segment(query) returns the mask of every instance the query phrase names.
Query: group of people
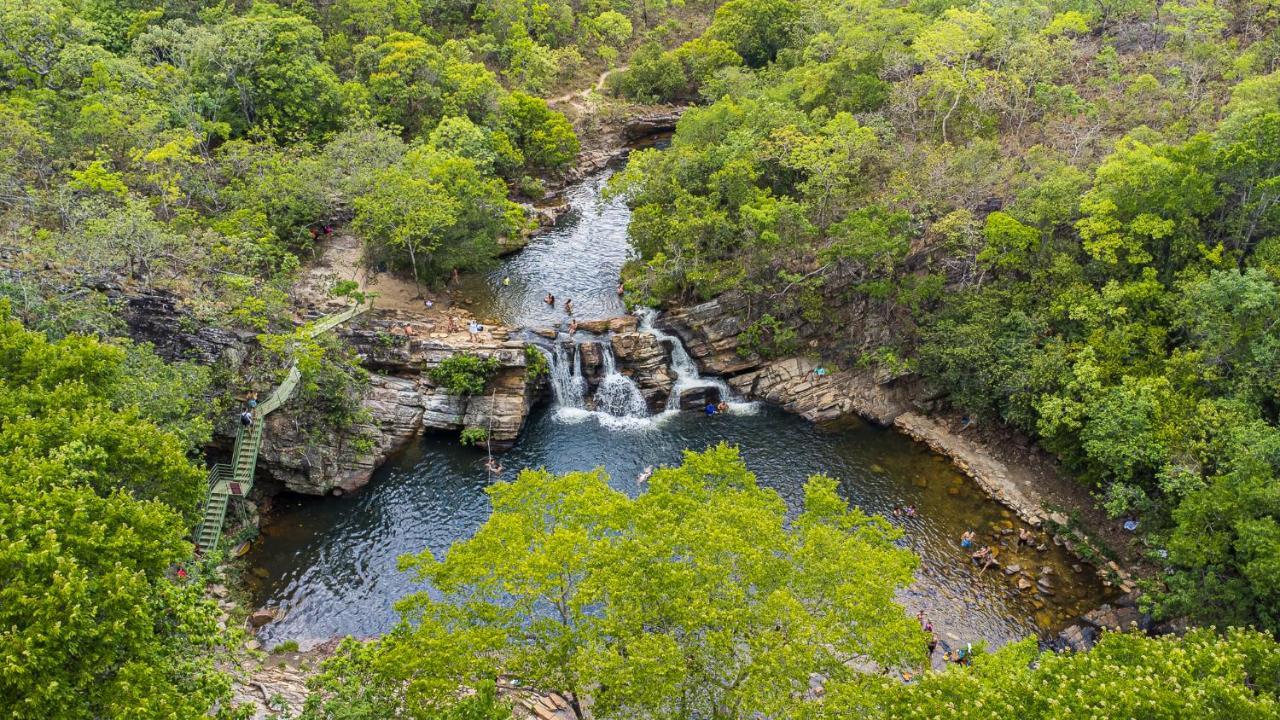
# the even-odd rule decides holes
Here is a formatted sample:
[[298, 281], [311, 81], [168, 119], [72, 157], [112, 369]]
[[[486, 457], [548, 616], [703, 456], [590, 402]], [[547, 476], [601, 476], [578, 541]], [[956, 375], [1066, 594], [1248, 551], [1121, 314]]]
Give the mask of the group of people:
[[916, 508], [912, 505], [908, 505], [904, 506], [900, 505], [895, 505], [892, 512], [895, 517], [915, 517], [917, 514]]
[[[542, 301], [551, 307], [555, 307], [556, 302], [556, 298], [551, 292], [547, 292]], [[568, 316], [573, 314], [573, 300], [570, 298], [564, 300], [563, 307]]]

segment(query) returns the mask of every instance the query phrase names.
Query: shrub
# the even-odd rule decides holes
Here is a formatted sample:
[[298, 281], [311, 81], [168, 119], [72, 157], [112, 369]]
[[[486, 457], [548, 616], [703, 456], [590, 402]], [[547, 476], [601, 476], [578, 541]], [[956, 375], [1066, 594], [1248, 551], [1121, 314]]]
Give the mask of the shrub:
[[496, 358], [484, 358], [468, 353], [461, 353], [446, 359], [429, 373], [433, 382], [455, 395], [471, 395], [483, 393], [488, 381], [500, 366]]
[[786, 326], [770, 314], [766, 314], [751, 324], [739, 337], [738, 355], [746, 357], [754, 354], [766, 359], [770, 359], [792, 354], [797, 350], [798, 346], [795, 329]]
[[487, 442], [488, 438], [488, 433], [487, 429], [479, 427], [467, 427], [462, 430], [459, 440], [462, 445], [467, 446], [477, 446]]
[[526, 345], [524, 351], [526, 362], [525, 376], [527, 382], [534, 382], [543, 377], [548, 376], [550, 371], [548, 362], [545, 355], [535, 345]]

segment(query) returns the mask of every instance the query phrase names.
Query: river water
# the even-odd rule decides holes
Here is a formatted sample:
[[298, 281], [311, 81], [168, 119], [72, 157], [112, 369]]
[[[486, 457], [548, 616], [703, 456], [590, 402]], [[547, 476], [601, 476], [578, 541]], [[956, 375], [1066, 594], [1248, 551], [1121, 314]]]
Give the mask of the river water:
[[[633, 494], [642, 491], [635, 480], [646, 467], [679, 463], [682, 451], [725, 442], [739, 446], [745, 461], [763, 485], [776, 489], [794, 511], [802, 497], [803, 482], [810, 474], [824, 473], [839, 479], [850, 502], [885, 515], [905, 530], [904, 544], [923, 558], [916, 582], [899, 598], [910, 611], [924, 610], [945, 646], [981, 641], [997, 645], [1031, 635], [1046, 637], [1105, 598], [1094, 572], [1045, 539], [1045, 550], [1017, 549], [1008, 533], [1022, 527], [1009, 511], [987, 497], [945, 459], [901, 435], [859, 423], [822, 428], [765, 406], [734, 404], [734, 412], [713, 417], [670, 411], [653, 418], [629, 418], [627, 423], [579, 409], [544, 407], [534, 411], [522, 436], [501, 462], [507, 469], [543, 466], [555, 472], [605, 467], [615, 488]], [[440, 558], [455, 541], [469, 537], [490, 514], [483, 452], [460, 446], [453, 436], [429, 436], [379, 470], [368, 488], [339, 498], [282, 497], [249, 556], [251, 586], [258, 604], [278, 608], [284, 616], [261, 630], [259, 639], [267, 647], [291, 639], [306, 647], [335, 636], [369, 637], [388, 631], [396, 623], [395, 600], [419, 588], [395, 568], [398, 556], [428, 549]], [[619, 269], [629, 254], [626, 204], [600, 199], [607, 172], [589, 178], [569, 192], [576, 211], [483, 279], [466, 286], [479, 316], [513, 325], [545, 327], [566, 322], [563, 310], [542, 303], [545, 292], [574, 299], [576, 318], [611, 317], [624, 312], [615, 292]], [[981, 573], [957, 543], [964, 530], [977, 530], [987, 543], [1002, 536], [1009, 548], [1001, 552], [1000, 561], [1032, 569], [1034, 580], [1048, 567], [1051, 589], [1018, 590], [1016, 579], [995, 568]], [[915, 517], [892, 516], [895, 506], [914, 505]]]

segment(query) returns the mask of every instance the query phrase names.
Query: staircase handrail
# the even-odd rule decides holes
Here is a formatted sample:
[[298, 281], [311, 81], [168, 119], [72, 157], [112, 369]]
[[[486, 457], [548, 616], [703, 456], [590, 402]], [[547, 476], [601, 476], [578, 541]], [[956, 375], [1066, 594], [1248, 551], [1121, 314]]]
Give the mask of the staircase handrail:
[[[216, 487], [221, 482], [239, 482], [241, 493], [247, 493], [251, 488], [262, 438], [263, 422], [266, 416], [280, 407], [291, 397], [301, 379], [301, 373], [296, 363], [291, 364], [285, 379], [273, 390], [270, 396], [253, 410], [253, 424], [249, 426], [240, 425], [237, 431], [232, 464], [218, 463], [211, 467], [208, 476], [208, 490], [202, 512], [208, 511]], [[323, 317], [311, 325], [307, 331], [308, 337], [315, 337], [362, 313], [372, 305], [371, 301], [367, 303], [357, 303], [338, 313]], [[206, 524], [215, 522], [206, 516], [196, 530], [196, 541], [199, 546], [203, 537], [209, 537], [215, 546], [221, 534], [221, 526], [225, 518], [225, 504], [216, 520], [216, 532], [205, 533]], [[242, 453], [246, 455], [247, 463], [240, 462]], [[213, 548], [201, 546], [202, 552]]]

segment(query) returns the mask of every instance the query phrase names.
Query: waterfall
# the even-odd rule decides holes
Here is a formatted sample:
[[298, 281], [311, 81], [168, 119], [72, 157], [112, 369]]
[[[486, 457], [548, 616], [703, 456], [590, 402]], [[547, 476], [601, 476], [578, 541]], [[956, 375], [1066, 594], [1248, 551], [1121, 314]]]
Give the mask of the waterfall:
[[596, 393], [596, 410], [618, 417], [647, 417], [648, 413], [647, 403], [639, 389], [631, 379], [617, 371], [615, 358], [612, 349], [612, 344], [606, 340], [600, 344], [604, 375]]
[[701, 376], [697, 367], [679, 338], [654, 327], [655, 310], [644, 309], [637, 312], [640, 318], [639, 329], [653, 336], [670, 349], [670, 368], [677, 377], [663, 412], [651, 419], [643, 393], [631, 378], [618, 371], [612, 344], [607, 336], [596, 342], [601, 358], [601, 379], [590, 402], [588, 398], [589, 386], [583, 370], [583, 354], [580, 344], [562, 334], [548, 346], [537, 340], [537, 345], [548, 359], [551, 385], [559, 419], [570, 422], [580, 422], [592, 416], [607, 426], [617, 428], [634, 428], [653, 427], [655, 422], [674, 416], [679, 412], [681, 394], [697, 388], [713, 388], [734, 413], [752, 413], [759, 407], [756, 403], [735, 402], [733, 392], [721, 378]]
[[666, 413], [679, 412], [681, 395], [688, 390], [709, 387], [717, 390], [721, 399], [730, 403], [730, 408], [739, 412], [756, 408], [754, 403], [732, 402], [733, 394], [726, 382], [718, 377], [702, 377], [695, 363], [689, 355], [680, 338], [658, 329], [653, 323], [658, 312], [651, 308], [643, 308], [636, 313], [640, 319], [639, 329], [650, 334], [670, 349], [670, 368], [676, 375], [676, 381], [667, 400]]
[[[564, 415], [580, 418], [586, 414], [588, 385], [583, 369], [582, 353], [577, 343], [556, 340], [550, 350], [538, 345], [548, 360], [551, 385], [557, 408], [561, 410], [576, 411]], [[603, 369], [603, 376], [594, 396], [595, 414], [604, 418], [646, 418], [648, 414], [647, 403], [639, 389], [631, 379], [617, 370], [611, 343], [606, 340], [597, 344], [601, 354]]]
[[[582, 372], [581, 355], [573, 342], [567, 343], [569, 349], [566, 353], [565, 343], [553, 342], [551, 351], [543, 349], [550, 366], [550, 382], [557, 406], [578, 409], [584, 408], [587, 384]], [[569, 354], [573, 356], [570, 361]]]

